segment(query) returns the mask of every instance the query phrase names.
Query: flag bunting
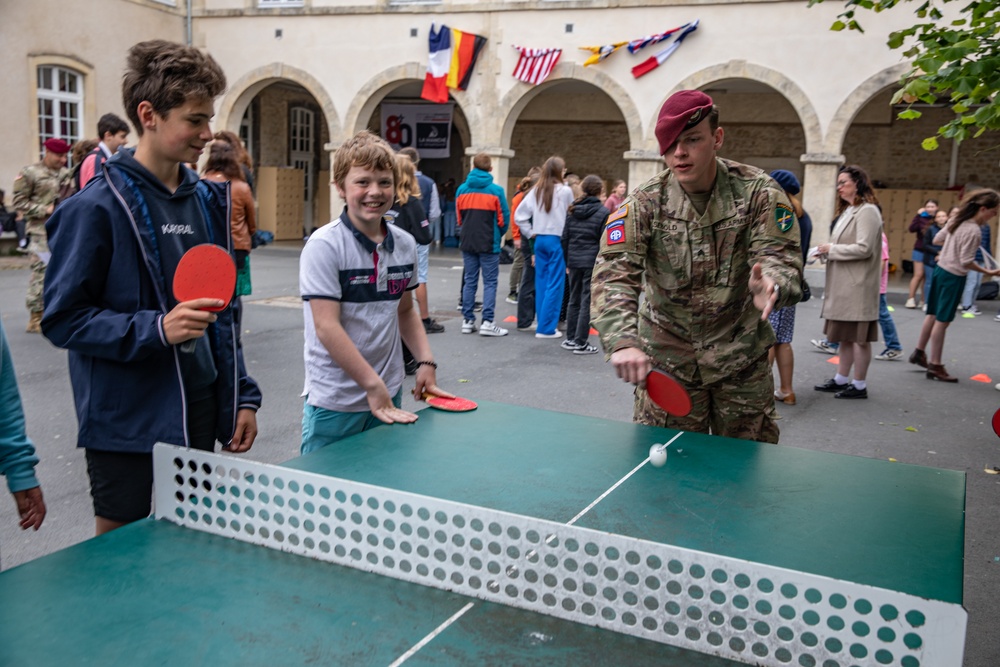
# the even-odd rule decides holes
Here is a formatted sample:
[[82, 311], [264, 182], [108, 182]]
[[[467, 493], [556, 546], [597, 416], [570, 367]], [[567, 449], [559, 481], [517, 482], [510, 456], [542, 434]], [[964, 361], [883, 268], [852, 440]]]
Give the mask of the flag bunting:
[[475, 64], [487, 40], [482, 36], [453, 29], [443, 24], [438, 30], [433, 23], [429, 33], [429, 58], [421, 98], [438, 103], [448, 102], [448, 88], [465, 90], [469, 84]]
[[593, 55], [588, 58], [584, 63], [585, 67], [595, 64], [607, 58], [621, 47], [629, 43], [627, 42], [619, 42], [613, 44], [601, 46], [595, 46], [579, 47], [583, 50], [590, 51]]
[[560, 58], [562, 49], [530, 49], [517, 46], [512, 46], [519, 51], [520, 55], [513, 74], [515, 78], [530, 84], [536, 85], [541, 83], [548, 77]]
[[636, 79], [650, 72], [658, 67], [670, 57], [686, 37], [697, 29], [699, 21], [696, 20], [681, 27], [680, 31], [669, 45], [663, 50], [646, 60], [632, 68], [632, 74]]

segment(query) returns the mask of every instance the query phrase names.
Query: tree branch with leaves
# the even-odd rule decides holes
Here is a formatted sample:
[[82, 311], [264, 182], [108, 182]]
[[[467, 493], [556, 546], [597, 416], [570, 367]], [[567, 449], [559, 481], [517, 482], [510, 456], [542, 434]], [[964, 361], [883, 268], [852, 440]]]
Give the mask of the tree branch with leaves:
[[[949, 20], [932, 0], [925, 0], [913, 12], [922, 21], [907, 28], [890, 33], [887, 45], [892, 49], [906, 48], [901, 55], [912, 60], [913, 68], [901, 78], [901, 86], [892, 99], [892, 104], [907, 103], [908, 107], [897, 115], [901, 119], [910, 120], [920, 118], [923, 112], [914, 107], [917, 103], [936, 104], [947, 103], [955, 114], [955, 118], [939, 128], [937, 134], [924, 140], [921, 145], [928, 151], [938, 148], [938, 137], [961, 141], [980, 136], [987, 132], [1000, 129], [1000, 17], [1000, 0], [985, 0], [973, 1], [958, 11], [957, 17]], [[859, 9], [881, 13], [911, 0], [848, 0], [843, 11], [830, 28], [835, 31], [850, 30], [865, 32], [855, 16]], [[810, 7], [824, 0], [809, 0]], [[940, 0], [942, 5], [955, 0]]]

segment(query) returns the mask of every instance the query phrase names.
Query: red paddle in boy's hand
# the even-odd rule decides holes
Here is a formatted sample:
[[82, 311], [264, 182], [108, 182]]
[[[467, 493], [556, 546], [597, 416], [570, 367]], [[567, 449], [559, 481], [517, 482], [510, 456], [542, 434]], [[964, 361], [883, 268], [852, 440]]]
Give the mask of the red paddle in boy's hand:
[[[236, 266], [231, 256], [223, 247], [213, 244], [200, 244], [186, 251], [179, 262], [174, 274], [172, 287], [174, 296], [180, 304], [196, 311], [218, 312], [224, 310], [229, 304], [234, 294], [236, 283]], [[209, 317], [192, 317], [185, 333], [190, 333], [191, 328], [203, 330], [215, 319], [214, 315]], [[190, 352], [194, 350], [195, 344], [194, 339], [189, 339], [181, 345], [182, 352]], [[175, 308], [168, 317], [179, 309]], [[164, 325], [166, 330], [166, 319]]]

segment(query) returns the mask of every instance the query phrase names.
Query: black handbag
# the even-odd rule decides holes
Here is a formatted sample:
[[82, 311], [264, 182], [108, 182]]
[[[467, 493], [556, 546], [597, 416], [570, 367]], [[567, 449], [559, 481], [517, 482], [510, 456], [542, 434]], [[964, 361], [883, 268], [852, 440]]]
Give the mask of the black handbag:
[[803, 276], [801, 283], [801, 288], [802, 296], [799, 303], [808, 301], [811, 297], [811, 290], [809, 284]]

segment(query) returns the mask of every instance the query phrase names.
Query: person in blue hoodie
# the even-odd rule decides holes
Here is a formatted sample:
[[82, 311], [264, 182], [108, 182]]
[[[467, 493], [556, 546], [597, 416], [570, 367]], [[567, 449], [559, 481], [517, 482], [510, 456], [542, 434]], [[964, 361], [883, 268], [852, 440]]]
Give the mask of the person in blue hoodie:
[[46, 514], [46, 509], [41, 488], [35, 474], [35, 467], [39, 462], [33, 445], [26, 433], [24, 413], [5, 332], [0, 321], [0, 406], [4, 406], [0, 413], [0, 473], [6, 477], [8, 488], [14, 498], [20, 518], [19, 524], [22, 529], [32, 528], [36, 530], [41, 526]]
[[196, 299], [180, 303], [173, 297], [172, 280], [180, 257], [195, 244], [214, 243], [234, 254], [230, 230], [230, 184], [203, 181], [185, 164], [195, 162], [212, 138], [213, 101], [226, 87], [225, 76], [214, 59], [195, 48], [160, 40], [138, 43], [129, 50], [123, 84], [123, 105], [140, 138], [136, 149], [120, 151], [103, 164], [88, 187], [65, 202], [46, 223], [51, 252], [44, 292], [43, 334], [56, 346], [66, 349], [78, 420], [78, 447], [85, 448], [98, 535], [149, 515], [151, 505], [153, 444], [158, 441], [210, 451], [219, 440], [229, 452], [249, 451], [257, 434], [256, 413], [262, 398], [256, 382], [247, 375], [232, 306], [214, 314], [206, 309], [223, 305], [219, 299]]
[[493, 182], [491, 157], [484, 153], [479, 153], [473, 157], [473, 169], [457, 191], [456, 206], [458, 225], [461, 230], [460, 248], [463, 254], [464, 274], [462, 305], [463, 319], [462, 334], [475, 333], [475, 296], [481, 270], [483, 279], [482, 323], [478, 330], [480, 336], [505, 336], [509, 331], [494, 324], [495, 306], [499, 272], [499, 255], [504, 235], [510, 223], [510, 214], [503, 188]]

